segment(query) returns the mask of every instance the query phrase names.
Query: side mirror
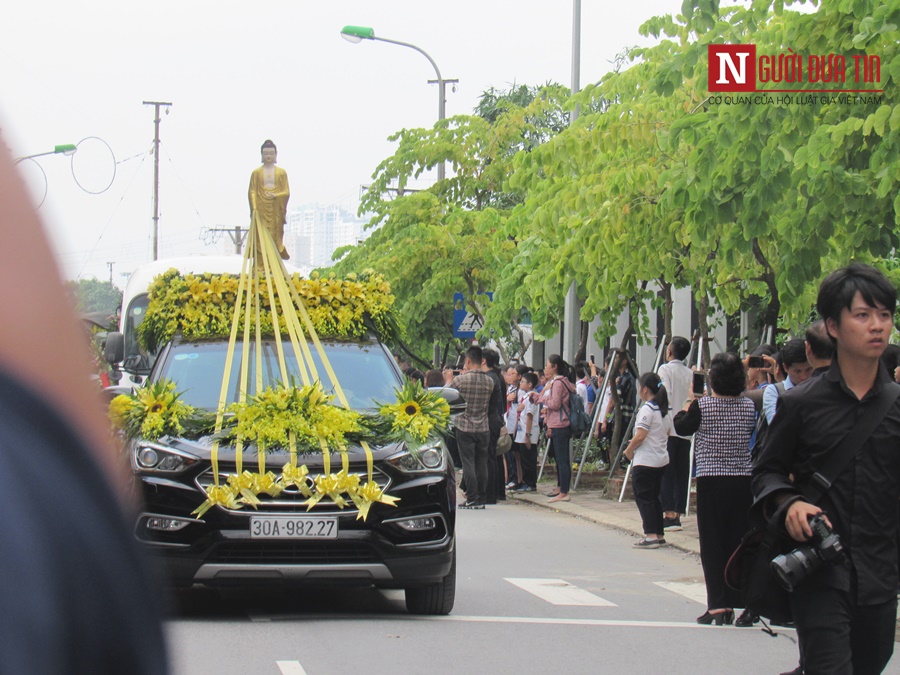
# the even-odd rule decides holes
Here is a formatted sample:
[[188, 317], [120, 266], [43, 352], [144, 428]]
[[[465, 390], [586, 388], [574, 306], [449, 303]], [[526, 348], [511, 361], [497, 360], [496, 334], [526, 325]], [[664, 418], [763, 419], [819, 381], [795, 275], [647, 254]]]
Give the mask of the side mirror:
[[458, 390], [448, 387], [434, 387], [429, 390], [438, 394], [447, 401], [450, 407], [450, 412], [451, 418], [463, 413], [466, 411], [466, 404], [465, 400], [461, 395]]
[[106, 337], [106, 342], [104, 351], [104, 355], [107, 362], [111, 364], [118, 364], [124, 359], [124, 335], [120, 332], [109, 332]]
[[141, 370], [143, 360], [142, 355], [136, 354], [128, 356], [124, 361], [123, 368], [127, 371], [132, 372], [136, 372]]

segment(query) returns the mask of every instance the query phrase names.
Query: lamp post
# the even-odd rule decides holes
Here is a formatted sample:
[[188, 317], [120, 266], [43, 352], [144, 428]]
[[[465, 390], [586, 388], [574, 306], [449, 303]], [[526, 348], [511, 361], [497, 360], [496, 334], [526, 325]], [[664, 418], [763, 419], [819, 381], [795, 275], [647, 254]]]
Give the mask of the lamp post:
[[66, 156], [71, 156], [78, 150], [77, 146], [73, 144], [64, 144], [60, 145], [56, 145], [53, 150], [21, 157], [15, 160], [14, 165], [29, 159], [55, 154], [62, 154]]
[[[437, 65], [430, 55], [420, 48], [412, 44], [404, 42], [375, 36], [374, 28], [366, 27], [347, 25], [341, 31], [341, 36], [346, 40], [355, 44], [360, 43], [363, 39], [379, 41], [408, 47], [422, 54], [434, 68], [437, 80], [439, 92], [438, 121], [445, 120], [445, 85], [448, 80], [444, 80]], [[445, 175], [444, 162], [439, 162], [437, 169], [438, 180], [442, 180]]]

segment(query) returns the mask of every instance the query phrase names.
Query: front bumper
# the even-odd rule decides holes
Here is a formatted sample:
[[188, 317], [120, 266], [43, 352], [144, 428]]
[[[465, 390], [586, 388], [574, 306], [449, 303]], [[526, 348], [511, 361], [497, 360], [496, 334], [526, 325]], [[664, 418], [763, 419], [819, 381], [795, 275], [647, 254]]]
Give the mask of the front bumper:
[[[198, 520], [188, 515], [198, 504], [198, 491], [189, 485], [156, 477], [145, 477], [141, 480], [146, 505], [135, 526], [135, 535], [163, 565], [172, 586], [187, 587], [196, 584], [212, 586], [309, 584], [372, 585], [387, 588], [401, 588], [437, 583], [449, 574], [455, 545], [455, 484], [452, 473], [420, 477], [394, 485], [389, 493], [399, 498], [396, 507], [373, 504], [366, 521], [358, 519], [356, 509], [335, 510], [332, 504], [313, 509], [312, 515], [330, 515], [338, 517], [338, 536], [334, 539], [251, 539], [250, 534], [250, 516], [274, 512], [246, 507], [238, 512], [215, 507]], [[176, 518], [184, 526], [176, 531], [153, 530], [154, 519]], [[410, 531], [403, 526], [410, 521], [424, 522], [434, 526]], [[297, 516], [306, 513], [305, 509], [279, 510], [275, 514]]]

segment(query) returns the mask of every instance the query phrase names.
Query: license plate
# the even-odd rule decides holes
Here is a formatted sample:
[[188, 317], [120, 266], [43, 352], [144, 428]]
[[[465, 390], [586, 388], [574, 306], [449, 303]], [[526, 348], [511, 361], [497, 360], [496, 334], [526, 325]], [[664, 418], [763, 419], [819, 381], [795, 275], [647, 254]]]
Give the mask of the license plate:
[[259, 516], [250, 518], [250, 538], [257, 539], [333, 539], [338, 537], [338, 520], [334, 517], [273, 516]]

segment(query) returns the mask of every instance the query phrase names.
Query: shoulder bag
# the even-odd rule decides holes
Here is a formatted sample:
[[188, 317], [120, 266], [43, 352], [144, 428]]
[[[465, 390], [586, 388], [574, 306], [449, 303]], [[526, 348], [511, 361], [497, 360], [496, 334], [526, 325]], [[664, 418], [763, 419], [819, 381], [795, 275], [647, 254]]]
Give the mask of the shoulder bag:
[[[788, 536], [783, 526], [784, 516], [793, 500], [788, 500], [778, 508], [765, 526], [754, 528], [744, 536], [741, 543], [731, 556], [726, 566], [725, 575], [726, 584], [733, 589], [740, 592], [746, 608], [776, 623], [785, 623], [792, 620], [788, 591], [780, 585], [770, 567], [772, 559], [800, 544]], [[881, 423], [900, 395], [900, 386], [892, 383], [885, 386], [878, 398], [859, 419], [852, 430], [834, 446], [824, 467], [814, 474], [803, 492], [804, 499], [814, 505], [827, 491], [852, 458]]]

